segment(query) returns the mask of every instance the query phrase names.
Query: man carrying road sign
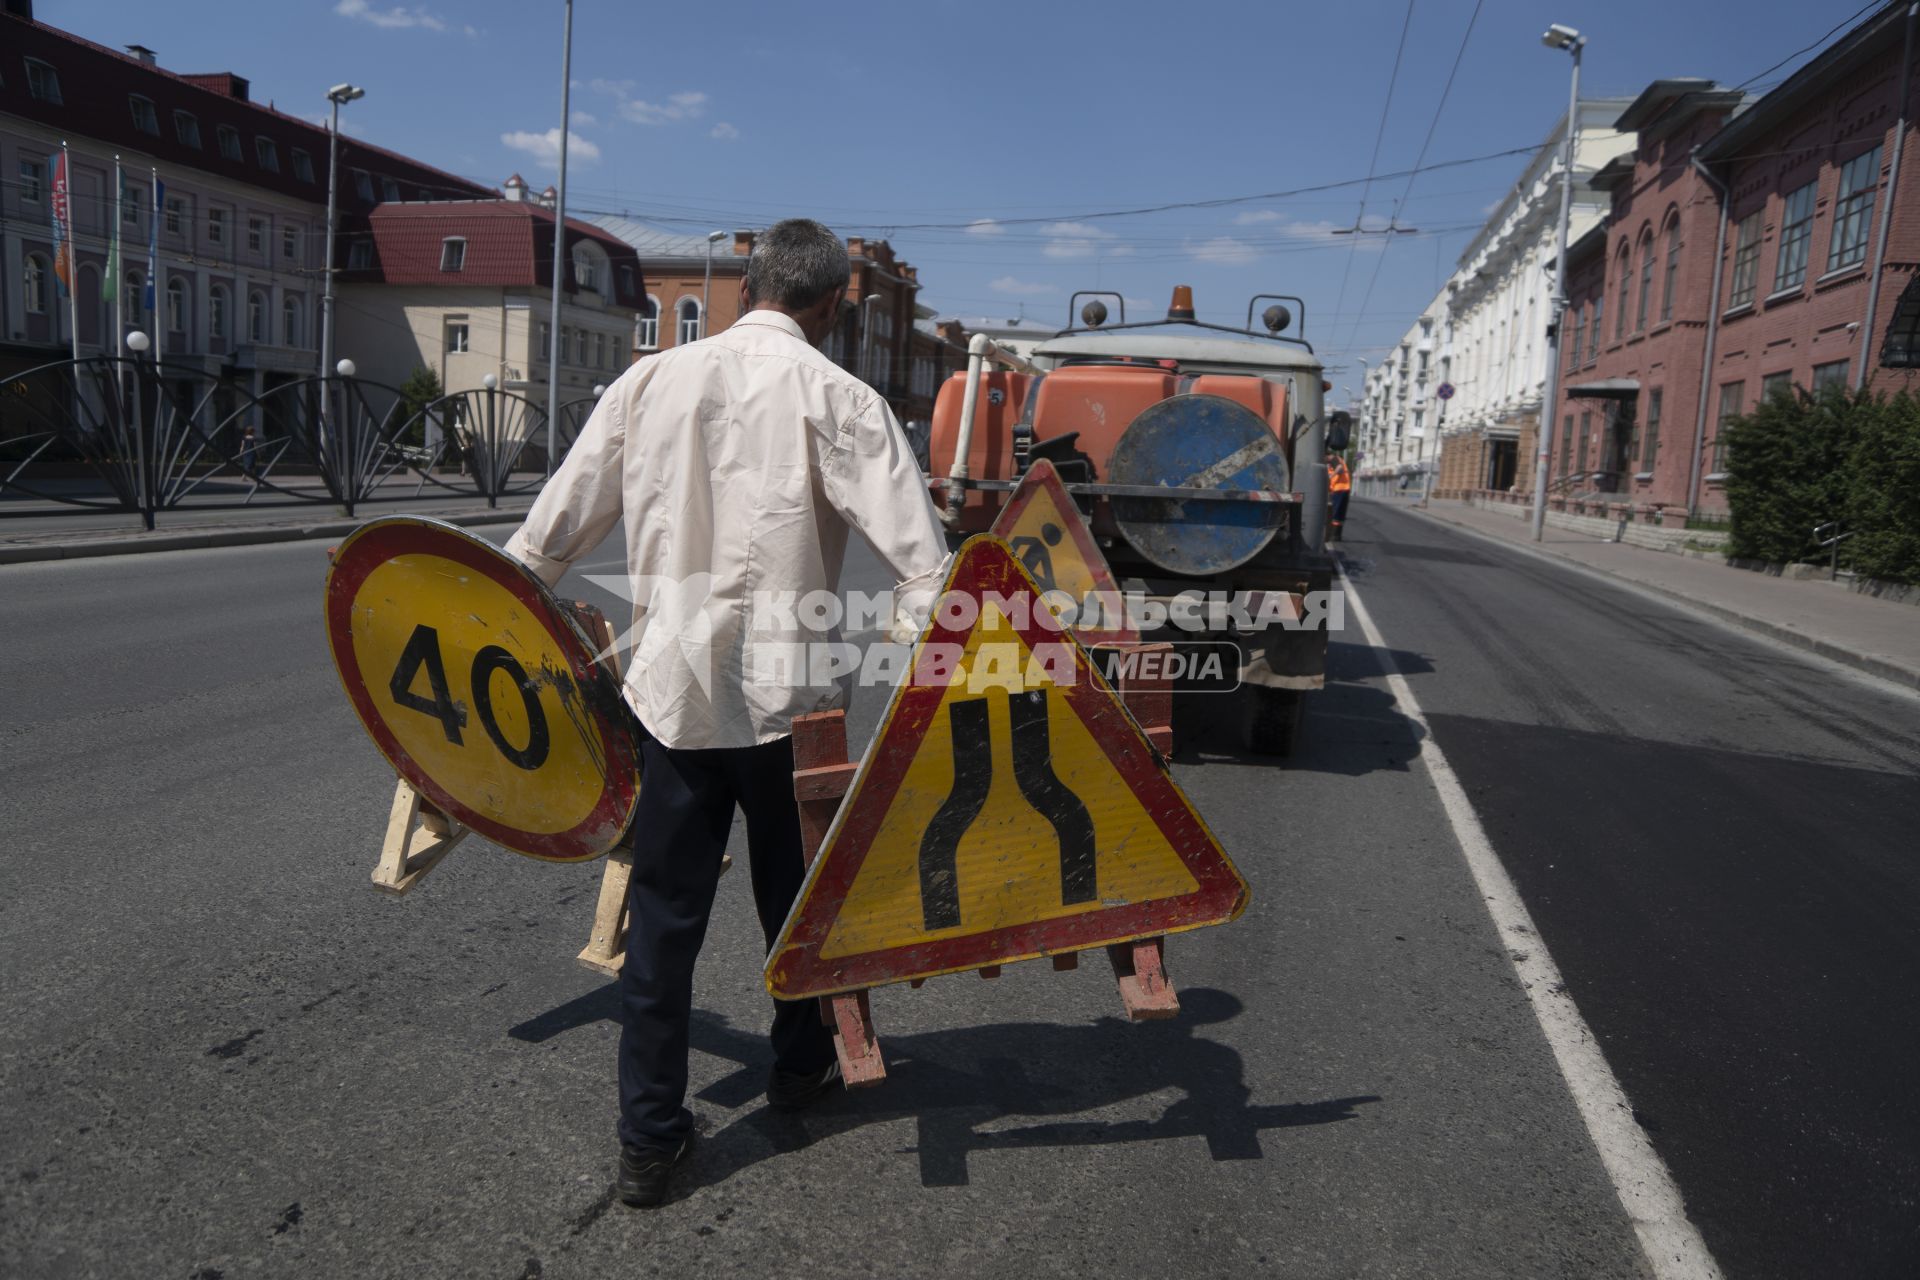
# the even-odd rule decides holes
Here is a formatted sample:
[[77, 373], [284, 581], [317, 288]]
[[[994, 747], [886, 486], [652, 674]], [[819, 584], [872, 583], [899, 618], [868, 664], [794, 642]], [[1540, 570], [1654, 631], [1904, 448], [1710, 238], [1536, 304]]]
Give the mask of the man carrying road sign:
[[[941, 527], [906, 439], [884, 400], [817, 351], [837, 321], [850, 273], [845, 246], [824, 225], [794, 218], [758, 236], [742, 284], [742, 318], [725, 332], [635, 363], [609, 390], [506, 549], [551, 585], [624, 519], [634, 609], [625, 697], [639, 720], [642, 770], [622, 994], [618, 1195], [629, 1205], [658, 1205], [693, 1132], [685, 1100], [693, 969], [706, 930], [734, 808], [745, 812], [756, 907], [770, 948], [807, 873], [792, 776], [791, 719], [841, 704], [837, 680], [803, 663], [771, 683], [756, 651], [791, 651], [830, 639], [793, 612], [755, 608], [766, 597], [836, 591], [849, 527], [858, 528], [900, 582], [895, 601], [919, 626], [942, 581], [947, 557]], [[839, 1076], [833, 1045], [814, 1000], [776, 1001], [769, 1099], [776, 1107], [802, 1106], [824, 1095]]]

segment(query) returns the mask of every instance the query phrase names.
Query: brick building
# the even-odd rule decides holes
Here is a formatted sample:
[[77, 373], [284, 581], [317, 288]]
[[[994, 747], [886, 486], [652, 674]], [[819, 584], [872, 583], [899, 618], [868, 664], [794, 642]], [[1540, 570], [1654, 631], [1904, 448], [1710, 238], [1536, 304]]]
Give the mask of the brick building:
[[1914, 147], [1907, 127], [1918, 87], [1903, 60], [1911, 23], [1905, 5], [1893, 2], [1859, 25], [1767, 95], [1752, 103], [1707, 81], [1656, 81], [1619, 120], [1619, 128], [1639, 130], [1636, 151], [1595, 176], [1614, 196], [1601, 239], [1590, 236], [1570, 251], [1567, 358], [1553, 447], [1554, 506], [1579, 510], [1609, 509], [1665, 521], [1690, 511], [1724, 512], [1724, 426], [1779, 389], [1839, 382], [1894, 390], [1912, 384], [1920, 320], [1920, 288], [1912, 288], [1920, 259], [1920, 170], [1894, 157]]

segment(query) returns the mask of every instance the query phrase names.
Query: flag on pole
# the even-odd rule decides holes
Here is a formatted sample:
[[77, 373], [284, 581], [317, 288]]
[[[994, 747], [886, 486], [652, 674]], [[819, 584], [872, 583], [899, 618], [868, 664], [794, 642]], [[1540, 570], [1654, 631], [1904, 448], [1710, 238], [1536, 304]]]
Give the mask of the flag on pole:
[[106, 270], [103, 276], [101, 295], [103, 301], [117, 301], [121, 271], [121, 228], [123, 223], [126, 188], [124, 174], [116, 156], [115, 172], [116, 182], [116, 197], [112, 218], [113, 225], [108, 248]]
[[156, 283], [158, 271], [158, 256], [157, 249], [159, 229], [165, 194], [164, 184], [157, 178], [157, 170], [151, 170], [151, 206], [149, 220], [148, 268], [143, 288], [142, 308], [146, 312], [154, 312], [156, 305]]
[[52, 194], [52, 234], [54, 242], [54, 272], [60, 284], [66, 292], [71, 293], [74, 282], [69, 170], [67, 151], [64, 146], [55, 161]]

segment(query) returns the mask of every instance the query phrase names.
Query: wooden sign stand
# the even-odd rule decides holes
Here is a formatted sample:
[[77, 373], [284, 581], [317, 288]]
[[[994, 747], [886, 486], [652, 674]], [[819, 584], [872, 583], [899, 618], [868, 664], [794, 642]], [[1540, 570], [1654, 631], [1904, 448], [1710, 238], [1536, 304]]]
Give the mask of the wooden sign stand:
[[[843, 710], [798, 716], [793, 723], [794, 783], [800, 814], [803, 844], [809, 862], [818, 855], [841, 802], [860, 767], [848, 758]], [[1124, 1009], [1133, 1021], [1170, 1019], [1179, 1013], [1178, 997], [1164, 965], [1164, 935], [1105, 947]], [[851, 1088], [878, 1085], [887, 1073], [870, 1012], [870, 988], [853, 992], [820, 997], [822, 1016], [833, 1035], [845, 1085]], [[1172, 750], [1172, 687], [1166, 677], [1149, 680], [1123, 677], [1118, 693], [1156, 752], [1164, 759]], [[1077, 969], [1079, 952], [1066, 952], [1050, 957], [1056, 972]], [[1138, 653], [1169, 651], [1170, 643], [1113, 646]], [[998, 978], [1001, 965], [981, 967], [982, 978]], [[1127, 668], [1164, 669], [1164, 663], [1156, 661]], [[909, 987], [921, 987], [926, 979], [914, 979]]]

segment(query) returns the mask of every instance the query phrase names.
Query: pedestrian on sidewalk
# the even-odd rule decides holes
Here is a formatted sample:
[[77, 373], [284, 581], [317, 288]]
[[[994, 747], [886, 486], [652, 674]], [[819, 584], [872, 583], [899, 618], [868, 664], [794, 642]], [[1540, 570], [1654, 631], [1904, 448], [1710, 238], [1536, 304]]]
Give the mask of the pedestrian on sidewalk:
[[1343, 456], [1330, 450], [1327, 455], [1327, 466], [1329, 493], [1330, 538], [1335, 542], [1341, 539], [1352, 487], [1351, 473]]
[[[844, 704], [839, 683], [809, 684], [821, 663], [756, 660], [834, 637], [807, 630], [791, 608], [769, 612], [759, 601], [837, 589], [849, 527], [858, 529], [899, 581], [895, 599], [916, 626], [923, 623], [943, 579], [947, 559], [942, 527], [902, 430], [885, 401], [818, 351], [838, 322], [850, 274], [845, 244], [817, 221], [780, 221], [756, 239], [741, 288], [741, 319], [723, 333], [661, 352], [631, 366], [601, 400], [506, 550], [552, 584], [624, 519], [635, 607], [625, 696], [638, 721], [643, 773], [636, 813], [627, 952], [622, 971], [617, 1194], [629, 1206], [659, 1205], [695, 1128], [685, 1101], [694, 966], [706, 932], [736, 806], [745, 813], [753, 893], [769, 950], [804, 880], [805, 860], [793, 783], [792, 718]], [[816, 1000], [774, 1003], [768, 1100], [775, 1108], [796, 1109], [826, 1096], [840, 1076], [836, 1055]]]
[[243, 474], [249, 481], [258, 482], [256, 455], [257, 443], [255, 428], [249, 423], [243, 430], [238, 449], [238, 462]]

